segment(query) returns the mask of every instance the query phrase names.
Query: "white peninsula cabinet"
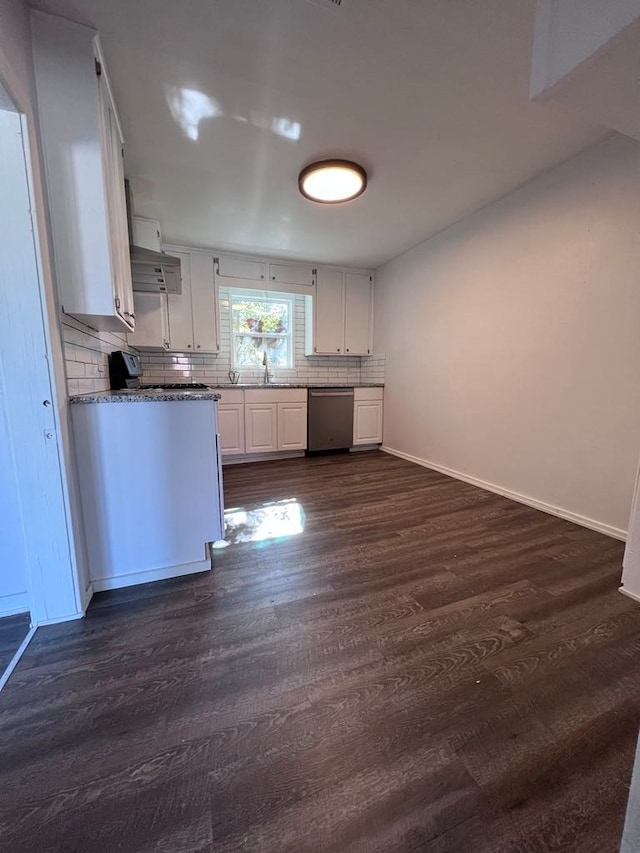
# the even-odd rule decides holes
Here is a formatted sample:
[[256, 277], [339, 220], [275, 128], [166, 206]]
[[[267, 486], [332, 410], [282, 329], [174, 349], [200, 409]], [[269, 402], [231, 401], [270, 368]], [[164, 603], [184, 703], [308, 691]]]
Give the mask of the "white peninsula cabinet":
[[320, 356], [368, 356], [372, 354], [373, 304], [373, 275], [368, 273], [357, 273], [331, 268], [318, 267], [316, 272], [313, 296], [307, 300], [305, 331], [305, 354]]
[[218, 409], [222, 456], [227, 458], [269, 453], [303, 451], [307, 446], [307, 389], [273, 388], [254, 388], [248, 389], [222, 388], [217, 390], [221, 395]]
[[62, 310], [97, 329], [125, 332], [135, 328], [123, 166], [123, 139], [96, 30], [59, 17], [39, 12], [32, 12], [32, 34], [39, 121], [42, 142], [57, 282]]

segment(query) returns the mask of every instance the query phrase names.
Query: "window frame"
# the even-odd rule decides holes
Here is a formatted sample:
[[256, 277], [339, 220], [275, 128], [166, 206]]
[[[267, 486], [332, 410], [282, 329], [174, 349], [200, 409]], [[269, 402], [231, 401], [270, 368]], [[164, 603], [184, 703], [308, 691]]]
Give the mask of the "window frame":
[[[253, 371], [262, 369], [261, 365], [250, 365], [237, 363], [236, 356], [237, 351], [236, 338], [240, 336], [246, 337], [280, 339], [288, 339], [289, 364], [274, 366], [279, 370], [295, 370], [295, 294], [278, 291], [272, 291], [264, 289], [242, 288], [229, 286], [229, 306], [230, 340], [231, 345], [230, 362], [232, 369], [240, 371]], [[234, 302], [244, 300], [250, 302], [265, 302], [288, 303], [289, 320], [287, 332], [281, 333], [235, 332]]]

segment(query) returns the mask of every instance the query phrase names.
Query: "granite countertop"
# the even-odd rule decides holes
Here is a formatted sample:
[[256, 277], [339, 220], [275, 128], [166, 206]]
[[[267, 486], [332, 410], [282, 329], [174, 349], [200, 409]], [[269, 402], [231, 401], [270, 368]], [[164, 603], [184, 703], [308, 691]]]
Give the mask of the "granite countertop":
[[234, 389], [244, 390], [245, 389], [261, 389], [265, 390], [272, 389], [300, 389], [309, 388], [313, 389], [318, 388], [355, 388], [384, 387], [384, 383], [366, 383], [361, 382], [345, 383], [276, 383], [237, 383], [233, 384], [229, 383], [216, 385], [211, 387], [225, 390]]
[[105, 391], [78, 395], [70, 397], [69, 402], [73, 404], [101, 403], [166, 402], [197, 401], [203, 400], [210, 401], [220, 401], [220, 394], [213, 390], [179, 390], [175, 389], [167, 390], [122, 389], [115, 391]]

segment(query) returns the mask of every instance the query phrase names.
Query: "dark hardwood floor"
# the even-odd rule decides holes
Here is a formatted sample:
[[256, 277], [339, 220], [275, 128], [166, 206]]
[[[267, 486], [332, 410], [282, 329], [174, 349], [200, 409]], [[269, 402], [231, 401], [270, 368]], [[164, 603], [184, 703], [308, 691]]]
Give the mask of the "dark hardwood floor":
[[86, 620], [39, 630], [0, 699], [0, 850], [15, 853], [132, 853], [208, 851], [378, 853], [613, 853], [618, 850], [640, 714], [640, 607], [618, 593], [623, 544], [379, 452], [236, 466], [224, 470], [228, 508], [295, 499], [304, 512], [304, 532], [287, 538], [280, 534], [299, 517], [294, 502], [270, 509], [266, 519], [236, 517], [235, 539], [276, 536], [233, 544], [217, 552], [212, 573], [95, 596]]
[[28, 634], [30, 629], [30, 615], [26, 613], [0, 618], [0, 676], [2, 675]]

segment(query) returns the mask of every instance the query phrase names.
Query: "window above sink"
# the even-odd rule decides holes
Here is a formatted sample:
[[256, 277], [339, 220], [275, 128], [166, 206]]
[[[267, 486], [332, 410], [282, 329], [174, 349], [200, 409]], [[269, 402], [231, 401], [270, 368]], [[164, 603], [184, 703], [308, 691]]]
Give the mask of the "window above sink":
[[229, 292], [230, 298], [232, 346], [232, 366], [237, 369], [262, 368], [265, 352], [269, 365], [275, 368], [290, 369], [294, 367], [294, 338], [293, 334], [294, 312], [294, 297], [286, 294], [251, 290], [247, 291], [231, 288]]

